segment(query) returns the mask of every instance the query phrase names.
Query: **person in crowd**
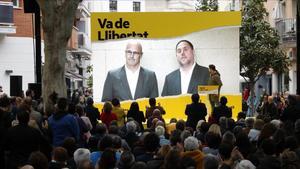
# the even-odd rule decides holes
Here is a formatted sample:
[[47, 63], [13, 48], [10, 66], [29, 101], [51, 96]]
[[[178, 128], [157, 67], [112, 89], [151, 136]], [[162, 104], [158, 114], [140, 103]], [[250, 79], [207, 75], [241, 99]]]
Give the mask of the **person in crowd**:
[[104, 106], [103, 107], [102, 112], [100, 116], [101, 121], [105, 124], [106, 124], [107, 128], [110, 126], [111, 121], [116, 120], [117, 120], [117, 118], [116, 113], [115, 115], [112, 111], [112, 104], [109, 102], [105, 102]]
[[208, 68], [198, 65], [195, 61], [195, 53], [193, 44], [190, 41], [186, 40], [181, 40], [177, 43], [176, 48], [176, 57], [179, 64], [179, 69], [177, 69], [166, 76], [161, 96], [179, 95], [182, 94], [189, 93], [193, 94], [198, 93], [198, 86], [201, 85], [207, 85], [209, 77], [209, 72]]
[[68, 157], [67, 150], [65, 148], [61, 147], [55, 147], [52, 153], [52, 159], [50, 163], [49, 164], [49, 169], [59, 169], [66, 168], [68, 167], [67, 163]]
[[153, 112], [152, 116], [147, 119], [147, 127], [149, 128], [153, 127], [151, 128], [155, 129], [155, 125], [154, 120], [157, 119], [156, 122], [159, 121], [163, 121], [161, 122], [165, 123], [165, 120], [163, 118], [159, 109], [155, 109]]
[[34, 169], [48, 169], [48, 160], [46, 156], [41, 152], [39, 151], [34, 151], [36, 152], [32, 152], [29, 157], [28, 159], [28, 163], [34, 167]]
[[94, 104], [93, 98], [89, 97], [87, 99], [87, 106], [85, 108], [86, 116], [90, 119], [92, 126], [91, 134], [94, 134], [96, 127], [96, 126], [98, 122], [97, 120], [100, 120], [100, 114], [99, 110], [95, 107], [94, 107], [93, 103]]
[[219, 105], [219, 101], [220, 91], [222, 85], [222, 81], [221, 80], [219, 71], [217, 70], [216, 69], [215, 65], [211, 64], [209, 65], [209, 69], [210, 77], [209, 75], [208, 85], [217, 86], [218, 86], [218, 90], [217, 94], [209, 94], [209, 99], [211, 107], [211, 112], [213, 112], [214, 108]]
[[197, 122], [200, 120], [205, 120], [206, 114], [207, 116], [207, 111], [206, 107], [204, 103], [199, 102], [200, 99], [199, 94], [194, 94], [191, 96], [192, 104], [189, 104], [186, 106], [185, 113], [187, 116], [186, 126], [189, 127], [193, 128], [194, 131], [196, 128]]
[[155, 74], [156, 73], [152, 71], [140, 66], [140, 62], [143, 54], [142, 47], [141, 43], [135, 41], [131, 41], [127, 43], [125, 51], [125, 57], [126, 61], [125, 65], [120, 68], [113, 70], [109, 71], [106, 78], [103, 89], [102, 102], [111, 101], [114, 97], [121, 101], [126, 100], [135, 100], [139, 98], [145, 98], [158, 97], [158, 90], [157, 79]]
[[136, 161], [141, 161], [146, 163], [148, 161], [153, 160], [154, 156], [158, 150], [160, 146], [160, 141], [159, 136], [152, 132], [148, 134], [147, 134], [144, 139], [144, 143], [145, 151], [147, 151], [143, 154], [136, 157]]
[[[0, 95], [0, 131], [1, 135], [2, 135], [7, 132], [7, 129], [10, 127], [13, 120], [13, 116], [12, 118], [10, 111], [11, 111], [11, 104], [9, 99], [6, 95], [2, 95], [1, 97]], [[3, 146], [4, 141], [4, 137], [2, 136], [0, 138], [0, 168], [4, 168], [5, 167], [4, 150], [4, 144]]]
[[157, 126], [155, 129], [155, 133], [159, 136], [160, 140], [160, 146], [167, 145], [171, 144], [170, 143], [170, 141], [169, 140], [165, 138], [165, 128], [161, 126]]
[[127, 118], [132, 117], [137, 123], [138, 121], [139, 126], [143, 132], [144, 129], [143, 125], [142, 123], [146, 121], [145, 116], [144, 118], [144, 114], [141, 110], [140, 112], [139, 106], [137, 102], [132, 102], [129, 110], [127, 114]]
[[8, 129], [6, 134], [4, 138], [5, 138], [4, 145], [5, 149], [10, 152], [8, 156], [7, 168], [12, 169], [16, 169], [20, 166], [22, 166], [26, 164], [27, 160], [32, 152], [37, 151], [39, 150], [41, 145], [42, 145], [44, 140], [42, 137], [41, 133], [36, 129], [28, 126], [28, 124], [30, 117], [29, 113], [26, 109], [22, 109], [17, 113], [17, 117], [18, 125], [15, 126]]
[[62, 145], [65, 138], [69, 137], [73, 137], [77, 141], [79, 141], [80, 130], [79, 129], [79, 125], [75, 117], [67, 112], [68, 108], [67, 99], [65, 98], [59, 98], [56, 105], [57, 111], [52, 115], [48, 118], [49, 127], [52, 133], [52, 143], [54, 147], [57, 147]]
[[164, 109], [160, 104], [159, 102], [157, 106], [156, 103], [156, 99], [154, 98], [149, 98], [149, 103], [150, 107], [147, 106], [146, 109], [146, 119], [147, 119], [153, 115], [153, 111], [156, 109], [159, 109], [162, 115], [166, 114], [166, 113]]
[[214, 109], [212, 116], [216, 122], [219, 122], [220, 117], [224, 116], [228, 118], [231, 118], [232, 116], [232, 109], [226, 105], [227, 103], [227, 98], [224, 96], [223, 95], [220, 99], [220, 105]]
[[184, 148], [185, 152], [183, 154], [184, 157], [190, 157], [195, 161], [197, 165], [197, 169], [203, 169], [203, 164], [204, 156], [205, 156], [199, 149], [200, 145], [198, 139], [192, 136], [190, 136], [184, 140]]
[[116, 114], [117, 118], [117, 123], [119, 127], [120, 127], [124, 126], [125, 122], [125, 116], [126, 118], [125, 109], [122, 108], [120, 104], [120, 101], [116, 98], [115, 97], [112, 101], [113, 108], [112, 112], [114, 112]]

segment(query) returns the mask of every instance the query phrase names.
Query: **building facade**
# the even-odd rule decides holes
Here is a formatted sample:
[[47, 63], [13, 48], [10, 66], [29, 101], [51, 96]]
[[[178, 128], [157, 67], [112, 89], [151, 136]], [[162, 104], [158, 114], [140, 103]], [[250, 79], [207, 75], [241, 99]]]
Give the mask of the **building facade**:
[[[28, 83], [36, 83], [35, 70], [35, 44], [34, 29], [34, 14], [30, 13], [24, 13], [24, 4], [23, 0], [1, 0], [0, 3], [0, 79], [0, 86], [2, 86], [5, 93], [9, 95], [21, 95], [18, 93], [11, 93], [11, 88], [12, 91], [20, 89], [24, 91], [28, 89]], [[90, 20], [89, 22], [90, 12], [87, 1], [84, 1], [80, 3], [76, 12], [76, 19], [73, 26], [72, 35], [68, 43], [67, 51], [66, 73], [65, 72], [66, 82], [69, 93], [73, 90], [83, 87], [87, 87], [87, 76], [89, 76], [86, 72], [86, 67], [90, 64], [91, 46], [89, 35], [90, 35]], [[44, 61], [43, 42], [43, 35], [42, 38], [42, 66]]]

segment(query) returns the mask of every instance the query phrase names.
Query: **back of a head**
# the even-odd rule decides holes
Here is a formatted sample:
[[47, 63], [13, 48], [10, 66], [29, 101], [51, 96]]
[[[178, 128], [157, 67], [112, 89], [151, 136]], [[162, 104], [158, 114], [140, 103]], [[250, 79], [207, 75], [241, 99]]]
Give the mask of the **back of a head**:
[[200, 98], [199, 95], [200, 94], [193, 94], [191, 97], [193, 103], [198, 103]]
[[160, 140], [158, 136], [153, 132], [152, 132], [148, 134], [147, 134], [144, 139], [144, 144], [146, 151], [150, 152], [154, 152], [159, 148], [160, 144]]
[[24, 109], [20, 109], [17, 113], [17, 119], [19, 123], [19, 124], [23, 124], [27, 125], [29, 121], [30, 117], [29, 112], [28, 112]]
[[220, 104], [222, 105], [226, 105], [227, 103], [227, 98], [224, 96], [223, 95], [220, 99]]
[[116, 159], [114, 150], [110, 149], [112, 148], [108, 148], [104, 150], [101, 156], [100, 160], [98, 160], [98, 163], [99, 169], [110, 169], [115, 168], [116, 164]]
[[165, 133], [165, 128], [161, 126], [157, 126], [155, 129], [155, 133], [159, 136], [163, 136]]
[[216, 156], [208, 154], [208, 155], [204, 157], [204, 169], [218, 169], [219, 163], [217, 158], [216, 157]]
[[1, 96], [0, 99], [0, 107], [8, 107], [10, 104], [10, 99], [5, 95], [6, 96]]
[[83, 107], [79, 105], [76, 105], [75, 107], [75, 111], [79, 116], [83, 116], [84, 112]]
[[257, 130], [262, 130], [264, 123], [264, 121], [260, 119], [256, 119], [254, 123], [254, 124], [253, 128]]
[[108, 148], [113, 148], [113, 140], [111, 135], [106, 135], [100, 140], [99, 145], [99, 147], [98, 145], [100, 151], [103, 151]]
[[64, 163], [68, 160], [68, 156], [67, 151], [65, 148], [61, 147], [57, 147], [55, 148], [54, 149], [52, 154], [53, 158], [52, 156], [53, 160], [55, 160], [55, 161], [60, 163]]
[[130, 110], [128, 111], [137, 112], [139, 111], [139, 106], [137, 102], [133, 102], [132, 104], [131, 102]]
[[62, 147], [66, 149], [68, 153], [69, 158], [70, 157], [73, 157], [74, 153], [75, 152], [77, 148], [77, 144], [75, 138], [73, 137], [66, 137], [64, 140]]
[[156, 99], [154, 98], [150, 98], [149, 101], [149, 105], [153, 107], [154, 106], [156, 105]]
[[235, 136], [232, 132], [228, 131], [226, 131], [223, 135], [222, 142], [224, 142], [234, 145], [236, 141], [236, 137]]
[[105, 124], [103, 123], [98, 123], [96, 126], [95, 132], [98, 134], [102, 134], [100, 135], [107, 133], [107, 128]]
[[94, 102], [92, 97], [88, 97], [86, 103], [88, 104], [86, 105], [92, 106]]
[[176, 129], [179, 130], [183, 131], [185, 128], [185, 121], [183, 120], [178, 120], [176, 124]]
[[184, 140], [184, 147], [185, 151], [190, 151], [199, 150], [199, 143], [198, 139], [192, 136], [190, 136]]
[[175, 118], [171, 118], [170, 121], [170, 123], [177, 123], [177, 119]]
[[120, 102], [119, 99], [115, 98], [113, 99], [112, 100], [112, 105], [115, 107], [120, 106]]
[[57, 108], [61, 111], [66, 111], [68, 104], [68, 102], [66, 98], [61, 97], [61, 99], [60, 97], [57, 101]]
[[233, 150], [233, 146], [229, 144], [225, 143], [221, 143], [219, 147], [219, 153], [221, 156], [223, 161], [226, 160], [230, 159], [232, 150]]
[[246, 127], [251, 128], [253, 128], [255, 120], [254, 122], [254, 118], [247, 118], [245, 122], [246, 122]]
[[112, 109], [112, 104], [109, 102], [105, 102], [104, 107], [103, 105], [103, 109], [104, 113], [111, 113]]
[[164, 161], [164, 168], [167, 169], [177, 169], [181, 168], [178, 166], [180, 165], [181, 153], [178, 149], [174, 148], [172, 148], [167, 154]]
[[135, 162], [135, 158], [133, 154], [129, 151], [126, 151], [122, 153], [120, 159], [119, 165], [123, 167], [121, 168], [129, 168], [133, 166]]
[[46, 156], [42, 153], [38, 151], [34, 151], [36, 152], [32, 152], [29, 157], [28, 162], [28, 163], [34, 167], [34, 169], [48, 169], [48, 160]]
[[77, 166], [79, 166], [83, 161], [91, 159], [90, 158], [90, 154], [91, 154], [89, 150], [84, 148], [81, 148], [77, 149], [74, 153], [74, 160]]
[[136, 121], [130, 121], [126, 123], [126, 129], [128, 133], [131, 133], [134, 132], [132, 133], [136, 132], [137, 128], [137, 126], [135, 122]]

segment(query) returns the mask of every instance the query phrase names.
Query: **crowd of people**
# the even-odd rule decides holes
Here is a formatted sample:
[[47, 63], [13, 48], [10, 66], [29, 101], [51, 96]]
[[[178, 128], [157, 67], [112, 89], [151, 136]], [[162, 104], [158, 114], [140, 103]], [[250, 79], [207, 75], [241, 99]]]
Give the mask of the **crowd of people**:
[[167, 121], [162, 116], [168, 112], [156, 102], [155, 98], [150, 98], [146, 112], [141, 111], [137, 102], [133, 102], [128, 111], [122, 108], [119, 100], [115, 99], [105, 102], [101, 112], [95, 107], [92, 97], [77, 96], [69, 100], [65, 98], [57, 98], [54, 112], [46, 116], [43, 112], [43, 104], [35, 100], [28, 91], [23, 99], [19, 97], [9, 97], [1, 92], [0, 101], [0, 168], [7, 169], [15, 169], [19, 168], [26, 169], [60, 169], [64, 168], [75, 169], [191, 169], [288, 169], [300, 169], [300, 99], [296, 96], [290, 96], [284, 100], [284, 105], [272, 96], [264, 96], [261, 104], [256, 108], [257, 117], [247, 117], [247, 108], [243, 108], [234, 121], [231, 108], [227, 106], [227, 97], [221, 97], [218, 106], [214, 108], [212, 113], [208, 112], [205, 104], [201, 103], [198, 93], [191, 96], [191, 103], [186, 106], [185, 112], [187, 120], [173, 118]]

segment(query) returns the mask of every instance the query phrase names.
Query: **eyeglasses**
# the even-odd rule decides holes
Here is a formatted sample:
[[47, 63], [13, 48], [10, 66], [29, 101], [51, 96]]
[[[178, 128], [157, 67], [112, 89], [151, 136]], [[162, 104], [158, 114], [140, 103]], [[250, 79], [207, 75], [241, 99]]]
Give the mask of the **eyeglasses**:
[[128, 55], [133, 56], [131, 55], [135, 56], [138, 56], [142, 54], [142, 52], [138, 52], [129, 50], [127, 50], [125, 51], [126, 55]]

